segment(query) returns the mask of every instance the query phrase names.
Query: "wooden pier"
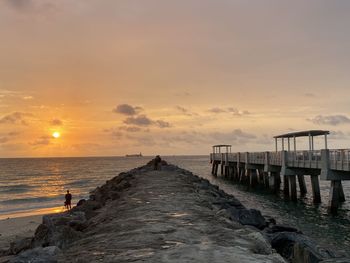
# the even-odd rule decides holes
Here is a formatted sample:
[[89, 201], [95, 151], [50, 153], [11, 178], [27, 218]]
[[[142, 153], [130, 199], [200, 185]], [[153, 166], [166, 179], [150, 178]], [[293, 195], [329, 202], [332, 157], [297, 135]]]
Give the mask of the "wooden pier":
[[[332, 213], [336, 213], [340, 203], [345, 201], [342, 183], [343, 180], [350, 180], [350, 149], [341, 149], [329, 150], [327, 144], [327, 136], [330, 131], [316, 130], [304, 131], [284, 134], [275, 137], [275, 151], [271, 152], [231, 152], [231, 145], [213, 145], [213, 151], [210, 155], [210, 160], [212, 164], [212, 174], [217, 177], [219, 165], [221, 169], [221, 174], [226, 177], [238, 182], [245, 182], [253, 189], [258, 183], [269, 188], [275, 193], [279, 191], [281, 183], [281, 175], [283, 178], [283, 188], [284, 198], [288, 200], [297, 201], [297, 185], [299, 185], [301, 197], [307, 193], [305, 181], [305, 176], [310, 176], [313, 198], [314, 203], [320, 203], [321, 199], [319, 179], [331, 181], [330, 186], [329, 211]], [[309, 149], [301, 151], [297, 150], [296, 139], [299, 137], [309, 137]], [[324, 136], [324, 149], [320, 150], [314, 150], [314, 136]], [[278, 142], [281, 141], [282, 150], [278, 151]], [[291, 140], [293, 143], [293, 149], [291, 149]], [[285, 143], [288, 144], [285, 150]]]

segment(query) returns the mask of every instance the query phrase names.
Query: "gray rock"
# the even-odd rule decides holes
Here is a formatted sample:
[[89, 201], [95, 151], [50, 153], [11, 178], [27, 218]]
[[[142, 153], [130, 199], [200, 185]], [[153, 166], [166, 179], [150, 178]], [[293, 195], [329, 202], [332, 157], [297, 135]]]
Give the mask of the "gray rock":
[[10, 245], [9, 254], [14, 255], [16, 255], [22, 251], [27, 249], [31, 248], [32, 241], [32, 237], [28, 237], [11, 243]]
[[54, 246], [50, 246], [44, 248], [40, 247], [25, 251], [21, 253], [16, 257], [10, 260], [10, 263], [55, 263], [57, 262], [56, 258], [61, 252], [61, 251], [58, 247]]
[[61, 248], [67, 247], [69, 244], [80, 237], [79, 231], [85, 229], [87, 225], [87, 221], [85, 217], [85, 213], [80, 211], [76, 211], [71, 213], [69, 212], [44, 216], [43, 219], [43, 224], [40, 225], [36, 231], [33, 241], [33, 246], [57, 246]]
[[293, 232], [280, 232], [276, 234], [273, 234], [272, 238], [270, 237], [272, 247], [279, 253], [284, 257], [288, 259], [293, 260], [293, 262], [318, 262], [324, 259], [334, 258], [334, 254], [328, 250], [321, 248], [307, 237], [299, 233]]
[[266, 234], [267, 233], [271, 233], [286, 232], [292, 232], [303, 233], [296, 228], [288, 226], [280, 225], [274, 225], [270, 227], [265, 229]]
[[319, 262], [321, 263], [350, 263], [350, 259], [348, 258], [331, 258], [333, 259], [329, 259], [321, 261]]
[[253, 226], [259, 229], [264, 229], [267, 225], [267, 223], [264, 217], [262, 216], [260, 211], [253, 209], [239, 209], [232, 207], [228, 209], [227, 209], [230, 214], [231, 219], [239, 222], [244, 225], [248, 225]]

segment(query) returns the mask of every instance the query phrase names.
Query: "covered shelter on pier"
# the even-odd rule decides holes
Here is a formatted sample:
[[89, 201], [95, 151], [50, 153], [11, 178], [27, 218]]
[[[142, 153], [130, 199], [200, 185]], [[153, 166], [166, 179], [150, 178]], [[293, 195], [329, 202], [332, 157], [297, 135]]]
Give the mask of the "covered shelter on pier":
[[275, 140], [275, 147], [276, 153], [278, 150], [278, 139], [282, 139], [282, 151], [286, 150], [285, 149], [285, 144], [284, 139], [288, 139], [287, 140], [288, 151], [291, 151], [290, 146], [291, 146], [290, 139], [293, 138], [294, 153], [295, 152], [297, 147], [296, 144], [296, 138], [301, 137], [309, 137], [309, 151], [313, 151], [314, 149], [314, 137], [319, 136], [324, 136], [324, 149], [328, 149], [327, 135], [331, 134], [330, 133], [329, 131], [325, 130], [308, 130], [306, 131], [293, 132], [280, 135], [274, 136]]
[[[232, 145], [224, 144], [219, 144], [221, 145], [215, 145], [211, 147], [213, 147], [213, 151], [214, 155], [216, 153], [231, 153], [231, 151]], [[223, 149], [227, 150], [224, 152], [221, 150]]]

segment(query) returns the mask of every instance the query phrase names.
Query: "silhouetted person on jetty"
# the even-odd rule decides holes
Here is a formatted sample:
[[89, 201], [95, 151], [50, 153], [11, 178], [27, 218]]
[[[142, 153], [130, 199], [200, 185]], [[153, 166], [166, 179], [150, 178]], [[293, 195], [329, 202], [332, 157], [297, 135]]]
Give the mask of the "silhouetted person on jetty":
[[72, 196], [69, 191], [70, 190], [67, 190], [67, 194], [65, 196], [65, 203], [64, 203], [67, 210], [70, 210], [71, 208], [71, 204]]
[[160, 170], [161, 161], [162, 161], [159, 155], [157, 155], [154, 160], [154, 170]]

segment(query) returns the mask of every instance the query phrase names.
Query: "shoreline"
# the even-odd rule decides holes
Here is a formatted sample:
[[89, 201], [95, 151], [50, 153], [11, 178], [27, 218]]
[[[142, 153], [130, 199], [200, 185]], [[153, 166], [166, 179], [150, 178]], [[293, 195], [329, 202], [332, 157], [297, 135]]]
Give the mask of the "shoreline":
[[42, 208], [30, 210], [23, 210], [10, 213], [0, 214], [0, 222], [3, 220], [11, 219], [15, 219], [25, 217], [36, 216], [41, 215], [41, 216], [49, 214], [60, 213], [65, 211], [63, 207], [61, 206], [57, 207], [56, 205], [56, 207], [52, 207]]
[[42, 222], [42, 215], [33, 215], [27, 216], [6, 219], [0, 220], [0, 252], [3, 250], [9, 249], [11, 243], [19, 239], [27, 238], [33, 236], [37, 228]]
[[28, 211], [21, 211], [17, 213], [6, 214], [0, 215], [0, 252], [9, 249], [12, 243], [19, 239], [23, 239], [28, 238], [34, 236], [36, 230], [39, 225], [42, 224], [43, 216], [50, 215], [62, 212], [60, 207], [51, 207], [49, 208], [45, 208]]

